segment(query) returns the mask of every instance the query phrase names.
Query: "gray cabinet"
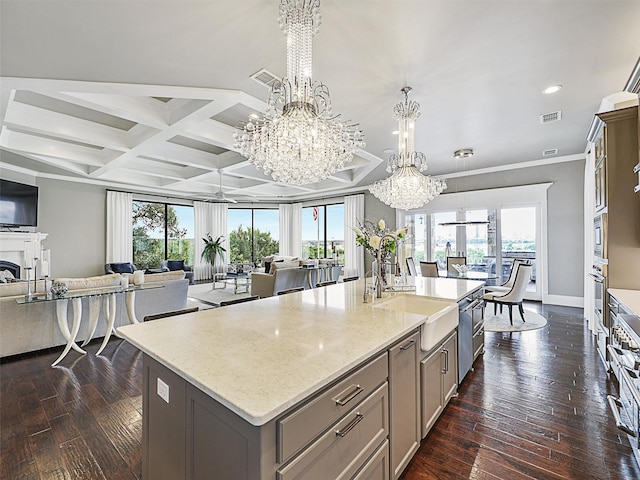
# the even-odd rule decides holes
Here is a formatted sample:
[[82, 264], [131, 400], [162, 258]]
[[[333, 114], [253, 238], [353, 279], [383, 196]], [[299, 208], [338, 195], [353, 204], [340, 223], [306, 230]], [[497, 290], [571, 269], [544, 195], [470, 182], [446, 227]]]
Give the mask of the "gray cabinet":
[[468, 295], [463, 299], [458, 301], [459, 311], [459, 317], [457, 346], [458, 352], [457, 358], [458, 362], [458, 384], [461, 384], [466, 375], [472, 368], [473, 363], [483, 348], [484, 342], [484, 302], [483, 298], [484, 292], [484, 287], [480, 287]]
[[379, 449], [369, 460], [362, 469], [352, 480], [389, 480], [389, 442], [385, 441], [383, 445]]
[[420, 341], [419, 332], [414, 333], [388, 350], [389, 364], [390, 410], [391, 466], [391, 478], [398, 478], [419, 447], [421, 438], [420, 421], [420, 380], [418, 364], [419, 360], [419, 347]]
[[143, 455], [142, 474], [145, 479], [165, 478], [180, 479], [184, 478], [186, 465], [185, 461], [186, 441], [185, 433], [186, 425], [185, 421], [186, 383], [183, 379], [156, 362], [145, 360], [143, 378]]
[[456, 394], [458, 385], [457, 378], [458, 374], [457, 361], [457, 333], [454, 332], [438, 346], [431, 351], [421, 362], [420, 368], [421, 380], [422, 414], [422, 437], [426, 436], [451, 398]]
[[252, 425], [175, 373], [146, 354], [144, 358], [143, 429], [143, 479], [160, 478], [206, 480], [257, 480], [332, 479], [385, 480], [398, 477], [417, 449], [420, 441], [419, 332], [415, 331], [387, 349], [374, 355], [358, 367], [314, 394], [279, 417], [259, 426]]

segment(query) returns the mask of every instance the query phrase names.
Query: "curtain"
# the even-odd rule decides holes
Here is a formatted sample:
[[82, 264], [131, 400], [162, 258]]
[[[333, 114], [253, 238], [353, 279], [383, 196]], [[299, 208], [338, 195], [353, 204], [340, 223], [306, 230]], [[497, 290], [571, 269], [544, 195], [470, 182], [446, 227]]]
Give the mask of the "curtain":
[[281, 204], [279, 207], [279, 251], [280, 255], [291, 256], [302, 258], [302, 203], [296, 203], [294, 204]]
[[365, 273], [364, 266], [364, 249], [357, 244], [355, 234], [351, 228], [358, 226], [364, 219], [364, 194], [356, 194], [358, 195], [345, 196], [344, 203], [344, 234], [345, 256], [345, 262], [343, 274], [345, 277], [356, 276], [363, 278]]
[[133, 210], [132, 206], [133, 198], [133, 194], [124, 192], [107, 191], [107, 224], [106, 228], [107, 232], [106, 247], [106, 263], [125, 262], [132, 262], [133, 258]]
[[209, 234], [214, 240], [222, 234], [225, 238], [223, 244], [226, 251], [223, 258], [216, 261], [215, 271], [219, 272], [224, 270], [224, 266], [228, 263], [229, 253], [229, 247], [227, 235], [227, 218], [228, 204], [224, 203], [211, 203], [194, 201], [194, 234], [195, 238], [194, 255], [194, 278], [197, 280], [206, 280], [212, 278], [214, 271], [214, 267], [201, 259], [204, 243], [202, 239]]

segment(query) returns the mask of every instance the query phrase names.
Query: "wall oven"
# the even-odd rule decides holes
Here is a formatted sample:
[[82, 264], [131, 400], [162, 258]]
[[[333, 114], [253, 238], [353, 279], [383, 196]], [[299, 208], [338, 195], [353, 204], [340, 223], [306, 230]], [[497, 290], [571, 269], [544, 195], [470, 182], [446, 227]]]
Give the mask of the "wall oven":
[[618, 382], [619, 388], [619, 396], [608, 395], [607, 399], [616, 423], [617, 428], [626, 433], [633, 450], [636, 460], [640, 465], [640, 317], [632, 315], [623, 315], [615, 314], [615, 305], [613, 305], [611, 342], [608, 348], [612, 372]]
[[594, 257], [598, 259], [607, 259], [607, 213], [602, 213], [594, 216]]

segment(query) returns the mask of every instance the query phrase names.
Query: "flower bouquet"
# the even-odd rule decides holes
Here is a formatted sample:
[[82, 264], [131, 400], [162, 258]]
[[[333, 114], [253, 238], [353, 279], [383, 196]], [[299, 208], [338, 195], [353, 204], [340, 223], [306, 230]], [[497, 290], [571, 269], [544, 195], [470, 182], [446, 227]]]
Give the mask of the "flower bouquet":
[[368, 251], [373, 257], [377, 259], [379, 251], [382, 264], [381, 267], [383, 271], [383, 283], [385, 280], [384, 269], [385, 263], [388, 263], [392, 254], [396, 254], [397, 248], [397, 242], [403, 240], [406, 236], [407, 232], [407, 228], [402, 228], [395, 231], [387, 228], [384, 219], [381, 219], [376, 223], [366, 220], [360, 223], [358, 227], [352, 227], [356, 235], [356, 241]]

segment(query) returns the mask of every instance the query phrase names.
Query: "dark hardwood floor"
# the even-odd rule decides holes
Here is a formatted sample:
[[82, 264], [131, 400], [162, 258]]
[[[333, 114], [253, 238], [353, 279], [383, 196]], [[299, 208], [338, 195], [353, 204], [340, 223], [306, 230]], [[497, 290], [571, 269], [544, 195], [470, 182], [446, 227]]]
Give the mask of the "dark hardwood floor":
[[[640, 479], [640, 472], [627, 441], [616, 431], [605, 396], [616, 391], [597, 355], [591, 335], [584, 325], [581, 309], [530, 304], [550, 321], [544, 329], [521, 333], [486, 333], [486, 354], [479, 359], [459, 389], [459, 396], [453, 399], [402, 476], [403, 480], [426, 479]], [[141, 355], [133, 346], [113, 338], [101, 356], [69, 354], [59, 367], [50, 367], [59, 350], [4, 359], [0, 364], [0, 457], [2, 479], [98, 479], [115, 480], [141, 478], [141, 398], [142, 372]], [[95, 343], [87, 348], [93, 354], [99, 346]]]

